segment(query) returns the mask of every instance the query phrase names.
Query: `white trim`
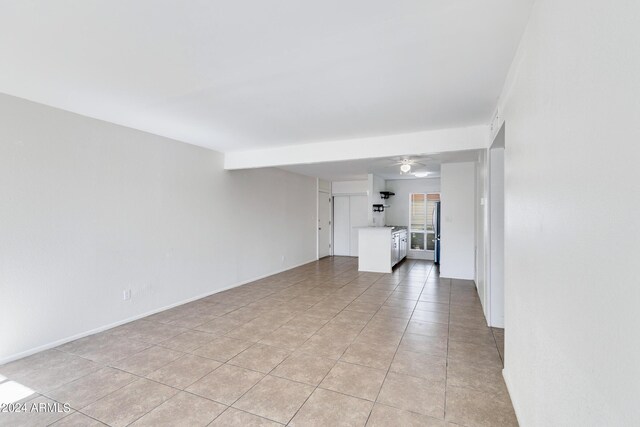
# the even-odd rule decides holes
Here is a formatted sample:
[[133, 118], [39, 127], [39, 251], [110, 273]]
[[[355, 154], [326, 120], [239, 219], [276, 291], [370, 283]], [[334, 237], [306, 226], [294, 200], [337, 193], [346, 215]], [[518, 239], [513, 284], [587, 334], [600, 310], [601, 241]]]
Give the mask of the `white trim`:
[[[317, 184], [316, 213], [316, 227], [319, 227], [320, 215], [319, 208], [320, 210], [320, 193], [326, 194], [329, 199], [330, 206], [329, 209], [329, 255], [326, 256], [333, 256], [333, 197], [330, 191], [325, 189], [321, 189], [319, 185], [320, 181], [319, 178], [316, 180]], [[320, 232], [319, 228], [316, 231], [316, 260], [321, 259], [320, 254], [319, 242], [320, 240]]]
[[58, 340], [15, 354], [6, 357], [0, 360], [0, 365], [46, 350], [50, 349], [69, 342], [101, 332], [163, 311], [222, 292], [234, 288], [277, 274], [317, 261], [312, 259], [287, 268], [280, 269], [276, 271], [236, 283], [221, 289], [184, 300], [153, 310], [96, 328], [83, 332]]
[[488, 323], [491, 324], [491, 235], [492, 231], [491, 226], [491, 205], [492, 201], [491, 182], [491, 148], [489, 147], [486, 151], [486, 180], [485, 182], [487, 199], [485, 203], [485, 223], [486, 229], [485, 240], [485, 252], [484, 260], [485, 264], [484, 269], [485, 276], [484, 291], [484, 305], [483, 310]]
[[315, 223], [316, 229], [316, 260], [320, 260], [319, 253], [320, 249], [319, 248], [320, 235], [319, 230], [319, 220], [320, 222], [319, 214], [320, 204], [319, 200], [320, 186], [320, 179], [316, 177], [316, 225]]
[[[329, 195], [330, 199], [330, 220], [331, 224], [330, 225], [330, 240], [331, 244], [330, 249], [330, 255], [328, 256], [334, 256], [335, 239], [334, 238], [334, 203], [335, 201], [334, 196], [332, 191]], [[333, 187], [333, 182], [332, 184], [332, 189]]]
[[225, 152], [224, 168], [228, 170], [279, 166], [363, 159], [364, 158], [381, 158], [414, 154], [425, 155], [453, 151], [487, 148], [490, 142], [488, 138], [490, 131], [489, 125], [476, 125], [473, 126], [432, 130], [390, 135], [279, 146], [275, 147], [229, 152]]
[[[506, 141], [501, 144], [496, 144], [499, 133], [505, 128], [505, 121], [502, 120], [500, 127], [496, 132], [490, 146], [486, 151], [486, 172], [487, 200], [485, 204], [487, 234], [486, 234], [484, 267], [485, 273], [485, 305], [483, 308], [488, 325], [492, 327], [504, 328], [504, 315], [501, 323], [494, 320], [494, 310], [492, 297], [492, 293], [494, 289], [492, 263], [492, 243], [495, 239], [495, 231], [492, 226], [492, 206], [494, 202], [494, 195], [492, 189], [493, 176], [492, 175], [492, 150], [497, 149], [505, 150], [503, 156], [506, 155], [505, 145]], [[502, 283], [504, 296], [504, 289], [506, 285], [504, 281], [504, 273], [503, 271]], [[505, 219], [503, 215], [503, 240], [504, 236]], [[503, 157], [503, 168], [507, 158]], [[503, 188], [502, 192], [503, 202], [505, 197]], [[503, 242], [503, 257], [505, 256]], [[501, 309], [504, 311], [504, 301]], [[504, 168], [503, 170], [503, 181], [504, 179]], [[505, 133], [504, 138], [507, 138]]]
[[368, 192], [356, 192], [352, 193], [331, 193], [331, 197], [350, 196], [368, 196]]

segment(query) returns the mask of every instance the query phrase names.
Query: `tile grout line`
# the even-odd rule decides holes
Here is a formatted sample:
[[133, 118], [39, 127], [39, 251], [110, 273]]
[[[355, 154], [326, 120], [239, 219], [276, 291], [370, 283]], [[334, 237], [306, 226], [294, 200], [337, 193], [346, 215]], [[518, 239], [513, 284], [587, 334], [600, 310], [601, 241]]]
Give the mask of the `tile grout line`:
[[[255, 387], [267, 376], [269, 375], [279, 366], [293, 354], [293, 351], [291, 355], [290, 355], [279, 363], [267, 373], [265, 374], [261, 372], [260, 373], [264, 375], [263, 377], [246, 391], [232, 403], [227, 407], [237, 409], [239, 409], [232, 406], [236, 403], [252, 390]], [[286, 424], [289, 424], [290, 422], [304, 405], [310, 397], [315, 391], [318, 387], [319, 386], [315, 386], [314, 390], [313, 390], [301, 405], [287, 422]], [[328, 298], [328, 294], [327, 297], [324, 298], [305, 310], [301, 311], [300, 313], [302, 313], [310, 309]], [[268, 418], [261, 415], [251, 413], [251, 412], [245, 410], [242, 412], [244, 412], [270, 420], [276, 422], [280, 423], [279, 422]], [[345, 310], [343, 309], [337, 313], [327, 322], [323, 325], [323, 327], [332, 320], [340, 313]], [[357, 276], [356, 277], [339, 288], [340, 289], [344, 288], [346, 286], [354, 280], [356, 280]], [[317, 331], [301, 344], [301, 346], [314, 336], [316, 335]], [[323, 380], [324, 380], [330, 371], [329, 369], [323, 378]], [[313, 289], [321, 285], [319, 284], [311, 288]], [[248, 348], [239, 353], [237, 354], [240, 354], [248, 349]], [[284, 378], [280, 378], [285, 380], [294, 381]], [[222, 365], [220, 366], [226, 365], [228, 361]], [[252, 369], [250, 369], [241, 367], [241, 368], [250, 370]], [[301, 383], [300, 384], [308, 385], [310, 384]], [[336, 363], [337, 365], [337, 359], [334, 364], [334, 367]], [[281, 377], [274, 376], [274, 377], [279, 378]], [[256, 371], [252, 370], [254, 372], [259, 372], [257, 371]], [[296, 381], [295, 381], [293, 382], [300, 383]], [[301, 280], [300, 282], [296, 282], [298, 283], [302, 282]], [[318, 329], [319, 331], [322, 327]], [[258, 343], [254, 343], [254, 345], [256, 344]], [[232, 365], [230, 366], [234, 366], [236, 365]], [[276, 330], [279, 329], [278, 327]], [[363, 293], [365, 292], [364, 290]], [[220, 367], [216, 368], [217, 369]]]
[[[387, 285], [393, 285], [393, 290], [389, 291], [389, 294], [371, 317], [370, 317], [365, 324], [361, 326], [360, 331], [354, 338], [350, 340], [350, 343], [347, 347], [341, 354], [338, 359], [334, 361], [334, 366], [339, 362], [371, 368], [370, 366], [360, 365], [359, 363], [342, 361], [341, 359], [344, 355], [349, 346], [360, 336], [366, 327], [370, 324], [372, 319], [377, 315], [382, 308], [384, 308], [389, 299], [393, 298], [395, 292], [398, 292], [398, 287], [400, 287], [403, 281], [407, 279], [410, 276], [408, 275], [403, 275], [404, 279], [400, 279], [399, 283], [390, 283]], [[317, 332], [333, 320], [342, 313], [346, 312], [359, 313], [363, 313], [367, 314], [371, 312], [361, 312], [348, 309], [349, 305], [353, 304], [355, 300], [359, 298], [372, 288], [375, 284], [380, 282], [384, 277], [383, 275], [369, 284], [355, 297], [351, 296], [350, 302], [323, 324], [323, 326], [318, 329], [306, 340], [304, 342], [308, 341], [311, 337], [317, 335]], [[274, 294], [277, 294], [298, 284], [305, 280], [300, 280], [291, 285], [283, 287], [279, 290], [273, 291], [265, 295], [254, 302], [258, 302], [261, 300], [272, 298]], [[314, 304], [302, 310], [294, 311], [295, 315], [300, 315], [304, 313], [304, 312], [321, 303], [328, 300], [331, 296], [331, 293], [324, 295], [322, 299]], [[346, 288], [350, 284], [359, 279], [357, 275], [349, 281], [343, 284], [339, 287], [331, 287], [333, 293], [334, 293]], [[408, 319], [407, 324], [411, 321], [411, 317], [417, 309], [417, 303], [419, 303], [421, 297], [424, 293], [425, 284], [423, 284], [421, 291], [418, 297], [418, 300], [408, 299], [408, 301], [415, 301], [414, 307], [412, 311], [412, 315]], [[291, 356], [291, 353], [290, 355], [269, 371], [268, 373], [260, 372], [260, 374], [265, 375], [272, 375], [273, 371], [281, 364]], [[275, 308], [301, 295], [299, 294], [288, 299], [278, 300], [279, 304]], [[144, 343], [150, 345], [147, 349], [155, 346], [160, 346], [161, 348], [161, 343], [172, 338], [168, 338], [162, 342], [156, 343]], [[193, 355], [193, 353], [187, 352], [177, 351], [183, 354], [176, 360], [178, 360], [188, 354]], [[494, 343], [497, 350], [496, 334], [492, 331], [492, 335]], [[322, 283], [318, 283], [312, 287], [307, 289], [312, 289], [321, 288]], [[448, 349], [450, 341], [448, 336], [447, 345], [447, 357], [446, 355], [447, 367], [448, 365]], [[248, 348], [251, 348], [257, 344], [260, 344], [260, 341], [250, 341], [252, 345]], [[352, 396], [348, 394], [337, 391], [335, 391], [336, 393], [343, 394], [347, 396], [356, 397], [359, 399], [363, 399], [356, 396]], [[351, 270], [347, 270], [344, 272], [339, 273], [331, 277], [334, 278], [339, 276]], [[175, 360], [169, 362], [165, 365], [163, 367], [159, 367], [156, 371], [170, 364], [175, 362]], [[320, 386], [322, 380], [316, 387], [315, 385], [314, 391], [319, 388], [326, 389]], [[447, 326], [450, 327], [451, 317], [451, 313], [449, 310], [449, 321]], [[407, 325], [405, 325], [402, 336], [406, 335]], [[138, 375], [130, 373], [140, 378], [146, 379], [151, 381], [155, 381], [145, 377], [139, 377]], [[277, 330], [285, 326], [291, 319], [285, 323], [277, 328]], [[284, 348], [266, 344], [262, 344], [270, 347], [279, 348]], [[240, 306], [237, 310], [246, 307], [251, 304]], [[196, 331], [195, 329], [189, 328], [184, 328], [188, 331]], [[451, 286], [449, 292], [449, 298], [451, 298], [452, 292]], [[399, 343], [396, 346], [396, 351], [394, 354], [394, 357], [399, 348]], [[96, 371], [105, 367], [110, 367], [108, 366], [101, 366], [101, 368], [96, 369]], [[216, 338], [226, 336], [224, 335], [217, 335]], [[295, 350], [284, 349], [287, 351], [295, 352]], [[227, 362], [222, 362], [222, 364], [228, 364], [229, 360], [225, 361]], [[213, 370], [208, 373], [202, 376], [203, 377], [213, 372]], [[124, 358], [133, 356], [138, 353], [135, 353], [131, 355]], [[291, 381], [296, 382], [298, 381], [282, 378]], [[185, 390], [177, 389], [184, 392], [189, 393]], [[431, 277], [431, 270], [430, 272], [427, 277]], [[239, 353], [240, 354], [249, 349], [246, 349]], [[166, 386], [168, 384], [164, 384], [159, 382], [158, 383]], [[390, 308], [394, 308], [394, 306], [386, 306]], [[390, 370], [390, 368], [387, 369], [387, 375]], [[274, 377], [281, 378], [276, 375], [273, 375]], [[223, 317], [225, 315], [216, 317], [217, 318]], [[200, 379], [196, 379], [194, 383], [198, 381]], [[146, 351], [144, 349], [139, 352]], [[326, 378], [326, 374], [322, 379]], [[309, 385], [305, 383], [301, 383], [301, 384]], [[246, 369], [253, 370], [248, 368], [242, 368]], [[86, 374], [91, 376], [91, 373]], [[80, 358], [82, 356], [76, 355]], [[379, 396], [380, 391], [379, 389], [378, 394]], [[327, 280], [331, 280], [328, 277]], [[220, 362], [218, 359], [216, 362]], [[207, 398], [203, 396], [199, 397]], [[203, 357], [199, 356], [195, 355], [198, 357]], [[369, 416], [372, 414], [370, 412]], [[227, 314], [231, 312], [225, 313]], [[193, 351], [193, 349], [189, 351]], [[130, 372], [124, 371], [128, 373]], [[77, 378], [79, 379], [83, 377]], [[399, 298], [403, 297], [396, 297]], [[218, 369], [219, 367], [215, 368]], [[448, 301], [451, 302], [451, 300]], [[385, 377], [386, 380], [386, 374]]]
[[[331, 371], [337, 364], [348, 348], [351, 344], [349, 344], [349, 346], [344, 350], [340, 356], [335, 362], [331, 368], [331, 369], [327, 370], [326, 374], [323, 377], [318, 383], [315, 387], [314, 389], [300, 406], [289, 420], [286, 425], [288, 426], [298, 413], [320, 386], [320, 384], [324, 381]], [[361, 296], [379, 280], [381, 279], [379, 278], [375, 281], [359, 294], [354, 300], [360, 297]], [[361, 331], [364, 330], [364, 329], [379, 310], [380, 308], [376, 311], [376, 312], [363, 327], [359, 333], [351, 342], [352, 343], [354, 342], [356, 338], [360, 335]], [[355, 278], [350, 282], [349, 282], [343, 286], [343, 287], [356, 280]], [[336, 317], [339, 313], [340, 313], [345, 310], [343, 309], [332, 318], [332, 319]], [[354, 396], [349, 396], [352, 397], [356, 397]]]
[[101, 421], [99, 420], [86, 414], [85, 414], [78, 410], [75, 410], [74, 412], [62, 418], [51, 424], [48, 425], [50, 426], [55, 425], [55, 424], [72, 415], [77, 413], [87, 417], [100, 423], [105, 424]]
[[[141, 377], [135, 374], [131, 373], [127, 371], [122, 370], [120, 371], [126, 372], [135, 376], [139, 378], [140, 379], [144, 379], [172, 388], [176, 390], [178, 390], [174, 395], [162, 402], [158, 405], [152, 408], [144, 414], [139, 417], [127, 425], [129, 425], [133, 423], [147, 415], [159, 407], [163, 404], [171, 399], [176, 395], [182, 391], [199, 397], [204, 398], [210, 401], [221, 404], [227, 407], [226, 408], [226, 409], [216, 416], [210, 423], [214, 422], [215, 420], [216, 419], [220, 416], [230, 408], [238, 409], [239, 408], [234, 408], [232, 405], [236, 403], [239, 400], [262, 380], [262, 379], [255, 384], [249, 389], [239, 397], [234, 402], [229, 405], [226, 404], [197, 394], [186, 391], [186, 390], [189, 386], [185, 387], [185, 389], [181, 390], [177, 388], [145, 377]], [[220, 365], [191, 384], [192, 385], [196, 382], [213, 372], [217, 370], [221, 367], [227, 364], [228, 360], [227, 362], [220, 362], [219, 360], [211, 359], [209, 359], [221, 363]], [[274, 291], [255, 301], [253, 302], [256, 302], [267, 298], [271, 295], [272, 295], [277, 292]], [[293, 284], [284, 288], [285, 289], [286, 289], [292, 286], [296, 286], [294, 285], [301, 282], [304, 280], [299, 280], [301, 281], [296, 282]], [[162, 369], [163, 368], [161, 367], [156, 370], [151, 372], [152, 373], [160, 369]], [[247, 304], [239, 308], [245, 307], [251, 304]], [[252, 413], [246, 411], [242, 411], [250, 414]], [[172, 362], [169, 363], [162, 366], [166, 366]], [[108, 396], [104, 396], [103, 398], [97, 400], [100, 400]], [[261, 417], [266, 419], [270, 419], [265, 417]], [[258, 416], [257, 414], [251, 414], [253, 415]], [[112, 367], [112, 368], [117, 369], [119, 368]], [[271, 421], [277, 422], [278, 421], [272, 420]], [[122, 388], [126, 387], [126, 385], [122, 387]], [[225, 336], [224, 334], [220, 336]], [[129, 383], [130, 385], [133, 381]], [[223, 317], [224, 315], [223, 316], [219, 316], [219, 317]], [[191, 329], [189, 330], [193, 330], [195, 329]], [[183, 353], [183, 355], [185, 354], [187, 353]], [[144, 351], [143, 349], [141, 352]], [[203, 346], [198, 347], [199, 348]], [[239, 354], [243, 352], [238, 353]], [[236, 310], [231, 310], [234, 311]], [[137, 354], [139, 353], [134, 353]], [[233, 366], [235, 365], [230, 365]], [[253, 371], [256, 372], [258, 371]]]
[[[387, 369], [379, 390], [374, 401], [374, 405], [367, 418], [365, 425], [368, 423], [370, 417], [372, 412], [373, 412], [373, 408], [378, 401], [381, 392], [387, 379], [389, 373], [394, 360], [396, 356], [405, 334], [414, 312], [417, 305], [417, 302], [424, 289], [424, 287], [428, 278], [431, 273], [432, 269], [430, 269], [424, 282], [422, 286], [421, 291], [415, 304], [408, 321], [403, 330], [401, 338], [396, 347], [395, 351], [388, 368]], [[415, 267], [415, 262], [411, 267], [408, 272]]]
[[[222, 404], [223, 403], [186, 391], [186, 389], [182, 389], [145, 377], [139, 375], [116, 367], [109, 367], [111, 368], [128, 374], [136, 377], [136, 379], [93, 402], [77, 410], [79, 412], [91, 418], [91, 416], [82, 411], [82, 410], [103, 399], [130, 385], [139, 380], [145, 380], [151, 382], [176, 390], [175, 394], [150, 409], [139, 417], [129, 423], [128, 425], [132, 424], [141, 418], [145, 416], [165, 403], [172, 399], [181, 392], [187, 393], [192, 395], [197, 396], [216, 403]], [[96, 420], [102, 423], [106, 424], [106, 422], [100, 420]]]
[[447, 417], [447, 396], [448, 384], [449, 362], [449, 347], [450, 343], [451, 321], [451, 299], [453, 284], [451, 277], [449, 280], [449, 311], [447, 327], [448, 327], [447, 340], [447, 347], [445, 369], [445, 378], [444, 401], [444, 416], [445, 422]]
[[[327, 371], [327, 372], [314, 388], [307, 398], [290, 419], [287, 425], [293, 420], [300, 410], [304, 405], [320, 386], [327, 376], [335, 366], [340, 360], [349, 347], [357, 338], [371, 321], [379, 311], [384, 305], [384, 301], [373, 315], [361, 329], [360, 331], [343, 352], [335, 362], [332, 368]], [[356, 299], [364, 294], [368, 290], [384, 276], [382, 276], [376, 280], [358, 295], [352, 302]], [[376, 401], [375, 399], [372, 403], [372, 406], [367, 417], [365, 424], [367, 423], [370, 416]], [[358, 399], [360, 398], [331, 390], [330, 391], [345, 395], [346, 396]], [[346, 308], [335, 315], [332, 319], [336, 317], [340, 313], [346, 309]], [[392, 293], [385, 299], [385, 302], [391, 297]], [[347, 285], [356, 279], [354, 278], [352, 281], [347, 283], [343, 287]], [[397, 284], [394, 288], [394, 291], [398, 286]], [[365, 398], [361, 400], [366, 400]]]

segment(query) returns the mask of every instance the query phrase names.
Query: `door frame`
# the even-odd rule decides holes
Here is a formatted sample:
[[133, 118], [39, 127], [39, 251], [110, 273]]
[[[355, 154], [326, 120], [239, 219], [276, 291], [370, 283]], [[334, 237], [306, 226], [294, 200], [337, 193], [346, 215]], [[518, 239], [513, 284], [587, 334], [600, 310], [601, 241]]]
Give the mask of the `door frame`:
[[[487, 235], [485, 259], [485, 293], [486, 315], [488, 324], [493, 327], [504, 328], [505, 308], [505, 292], [506, 288], [505, 275], [505, 244], [504, 240], [505, 234], [505, 165], [506, 161], [505, 122], [503, 121], [490, 146], [487, 151], [487, 186], [488, 202], [486, 208], [486, 224], [488, 231]], [[502, 193], [498, 195], [491, 189], [495, 183], [494, 164], [492, 168], [492, 155], [498, 150], [502, 150]], [[495, 217], [492, 213], [496, 207], [495, 203], [498, 198], [502, 198], [502, 219], [501, 224], [495, 223]], [[495, 299], [502, 295], [501, 304]], [[502, 260], [498, 261], [495, 255], [501, 255]], [[501, 320], [497, 316], [501, 310], [502, 314]], [[495, 240], [501, 238], [501, 243]], [[500, 250], [499, 254], [495, 251]], [[496, 307], [499, 303], [500, 307]]]
[[[333, 256], [333, 197], [330, 191], [323, 189], [318, 187], [317, 196], [317, 222], [316, 226], [319, 227], [320, 216], [320, 196], [329, 198], [329, 253], [327, 256]], [[320, 259], [320, 249], [319, 245], [320, 241], [320, 232], [319, 228], [316, 231], [316, 259]]]

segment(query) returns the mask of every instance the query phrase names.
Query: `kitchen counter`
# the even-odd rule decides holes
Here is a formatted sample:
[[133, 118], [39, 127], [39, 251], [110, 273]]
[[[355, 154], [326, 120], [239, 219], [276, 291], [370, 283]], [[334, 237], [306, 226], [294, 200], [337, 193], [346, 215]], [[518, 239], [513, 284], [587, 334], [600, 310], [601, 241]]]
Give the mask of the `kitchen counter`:
[[365, 229], [384, 230], [388, 230], [392, 232], [396, 232], [404, 230], [406, 231], [409, 228], [405, 226], [366, 226], [362, 227], [356, 227], [359, 229]]
[[383, 227], [361, 227], [359, 230], [359, 242], [358, 246], [359, 266], [359, 271], [386, 273], [391, 273], [393, 266], [399, 262], [406, 256], [407, 248], [407, 228], [399, 226], [385, 226]]

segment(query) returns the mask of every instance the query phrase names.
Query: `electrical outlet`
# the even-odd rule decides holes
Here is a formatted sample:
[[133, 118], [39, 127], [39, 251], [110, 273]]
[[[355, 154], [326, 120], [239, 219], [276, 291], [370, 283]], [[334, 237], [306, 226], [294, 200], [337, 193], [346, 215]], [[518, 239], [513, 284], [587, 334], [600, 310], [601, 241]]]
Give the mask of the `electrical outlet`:
[[124, 302], [131, 299], [131, 290], [129, 289], [127, 290], [123, 290], [122, 297]]
[[285, 255], [283, 255], [282, 254], [281, 259], [282, 264], [284, 264], [286, 259]]

